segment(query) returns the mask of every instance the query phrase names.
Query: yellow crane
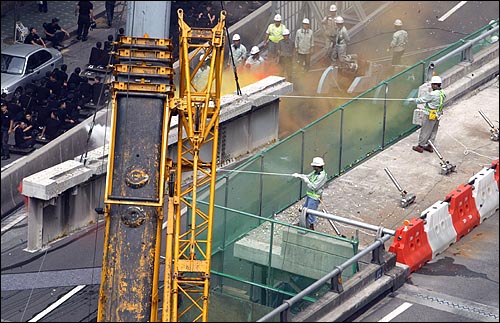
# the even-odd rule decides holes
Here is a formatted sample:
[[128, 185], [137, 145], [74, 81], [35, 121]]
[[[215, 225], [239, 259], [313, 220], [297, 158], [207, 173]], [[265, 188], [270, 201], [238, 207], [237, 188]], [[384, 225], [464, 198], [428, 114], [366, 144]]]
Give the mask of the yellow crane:
[[[208, 307], [212, 234], [217, 157], [221, 86], [225, 43], [224, 34], [226, 12], [222, 11], [217, 25], [212, 28], [189, 27], [183, 20], [183, 11], [179, 8], [178, 15], [180, 33], [179, 50], [179, 64], [180, 76], [178, 97], [174, 97], [175, 92], [172, 62], [172, 44], [170, 39], [155, 39], [147, 37], [121, 37], [116, 53], [119, 63], [115, 65], [112, 85], [112, 112], [110, 148], [106, 185], [104, 214], [106, 219], [102, 273], [98, 307], [98, 321], [128, 322], [147, 321], [208, 321]], [[165, 207], [167, 216], [164, 244], [165, 256], [162, 311], [159, 318], [159, 284], [164, 215]], [[175, 157], [168, 156], [169, 130], [177, 119], [177, 148]], [[197, 191], [208, 185], [210, 189], [209, 204], [199, 207]], [[202, 148], [212, 154], [201, 155]]]

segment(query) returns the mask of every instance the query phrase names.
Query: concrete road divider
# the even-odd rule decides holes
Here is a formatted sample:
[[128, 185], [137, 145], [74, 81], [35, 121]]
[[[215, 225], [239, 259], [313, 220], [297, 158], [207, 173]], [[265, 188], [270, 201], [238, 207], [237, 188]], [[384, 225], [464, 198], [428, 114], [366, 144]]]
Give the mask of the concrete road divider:
[[447, 195], [445, 199], [449, 204], [448, 212], [451, 216], [453, 225], [456, 232], [456, 242], [457, 242], [474, 228], [480, 224], [480, 216], [474, 200], [472, 196], [472, 186], [468, 184], [462, 184]]

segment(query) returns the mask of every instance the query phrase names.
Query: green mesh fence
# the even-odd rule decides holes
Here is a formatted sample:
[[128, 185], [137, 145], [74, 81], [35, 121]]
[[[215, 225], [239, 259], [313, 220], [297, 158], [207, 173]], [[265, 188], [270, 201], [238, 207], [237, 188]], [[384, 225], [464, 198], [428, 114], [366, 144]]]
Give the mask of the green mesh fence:
[[[277, 174], [306, 173], [311, 171], [310, 162], [314, 156], [322, 156], [326, 163], [325, 168], [330, 181], [376, 153], [414, 132], [417, 128], [412, 122], [413, 106], [401, 99], [417, 96], [419, 86], [427, 79], [427, 68], [430, 62], [440, 58], [485, 32], [491, 26], [485, 26], [474, 33], [382, 82], [248, 160], [233, 171], [219, 177], [216, 187], [213, 229], [212, 283], [213, 295], [230, 296], [231, 301], [248, 311], [245, 316], [249, 321], [253, 321], [291, 297], [334, 268], [331, 264], [340, 264], [358, 252], [358, 241], [303, 229], [312, 241], [319, 241], [317, 245], [305, 245], [296, 241], [300, 236], [289, 233], [298, 230], [289, 224], [274, 220], [273, 215], [281, 212], [303, 198], [306, 192], [302, 182], [290, 176], [281, 176]], [[291, 309], [291, 314], [299, 312], [323, 295], [330, 287], [325, 285], [313, 295], [305, 298]], [[441, 74], [461, 61], [461, 53], [451, 57], [437, 67], [436, 71]], [[471, 52], [476, 53], [492, 44], [486, 39], [474, 45]], [[199, 192], [199, 205], [208, 202], [208, 188]], [[344, 279], [349, 279], [357, 270], [357, 264], [342, 274]], [[320, 263], [319, 268], [328, 268], [323, 272], [310, 264]], [[329, 245], [340, 245], [333, 250], [324, 250]], [[309, 108], [314, 110], [316, 103], [311, 99]]]

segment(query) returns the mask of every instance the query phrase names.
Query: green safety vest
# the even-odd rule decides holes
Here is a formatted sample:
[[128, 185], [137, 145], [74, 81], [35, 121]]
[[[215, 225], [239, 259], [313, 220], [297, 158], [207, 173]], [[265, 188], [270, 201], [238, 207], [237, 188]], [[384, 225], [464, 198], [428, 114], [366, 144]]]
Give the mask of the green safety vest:
[[[321, 194], [323, 190], [323, 188], [322, 187], [317, 190], [318, 191], [309, 189], [306, 191], [306, 195], [314, 199], [318, 200], [321, 198]], [[320, 174], [323, 173], [326, 171], [322, 170], [319, 175], [318, 173], [317, 175], [316, 172], [311, 173], [308, 177], [308, 178], [311, 183], [315, 183], [316, 182]], [[326, 177], [326, 173], [325, 173], [325, 177]]]

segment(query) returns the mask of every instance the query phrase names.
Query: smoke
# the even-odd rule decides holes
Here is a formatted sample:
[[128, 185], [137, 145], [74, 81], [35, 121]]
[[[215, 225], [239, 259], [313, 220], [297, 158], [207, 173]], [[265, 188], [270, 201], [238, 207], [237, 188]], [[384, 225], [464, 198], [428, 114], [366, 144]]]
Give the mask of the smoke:
[[[89, 144], [90, 145], [89, 150], [95, 149], [96, 148], [101, 147], [106, 144], [109, 144], [111, 133], [111, 129], [109, 126], [105, 126], [100, 124], [95, 124], [92, 128], [92, 132], [90, 137]], [[91, 125], [86, 125], [86, 129], [88, 133], [91, 129]]]

